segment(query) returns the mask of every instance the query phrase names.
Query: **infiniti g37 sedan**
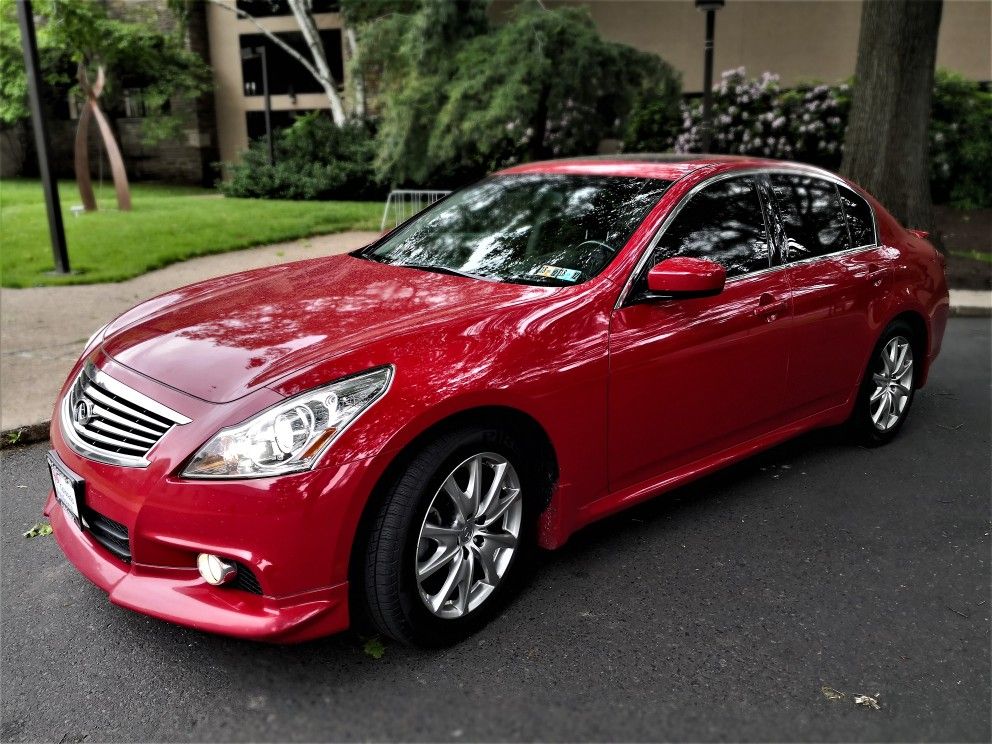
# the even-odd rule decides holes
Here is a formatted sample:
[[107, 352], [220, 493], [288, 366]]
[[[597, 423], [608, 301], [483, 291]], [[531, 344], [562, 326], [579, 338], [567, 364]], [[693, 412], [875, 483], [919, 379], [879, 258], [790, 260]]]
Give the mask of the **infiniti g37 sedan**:
[[638, 156], [546, 162], [507, 169], [438, 202], [365, 249], [208, 280], [142, 303], [94, 333], [59, 396], [52, 422], [49, 461], [54, 487], [46, 506], [58, 543], [70, 561], [118, 605], [193, 628], [255, 639], [294, 642], [338, 632], [360, 616], [394, 639], [425, 646], [455, 642], [495, 614], [526, 574], [533, 548], [555, 549], [580, 527], [815, 427], [845, 424], [859, 441], [878, 446], [896, 436], [939, 351], [949, 309], [942, 259], [922, 232], [904, 229], [864, 190], [825, 171], [791, 163], [741, 158]]

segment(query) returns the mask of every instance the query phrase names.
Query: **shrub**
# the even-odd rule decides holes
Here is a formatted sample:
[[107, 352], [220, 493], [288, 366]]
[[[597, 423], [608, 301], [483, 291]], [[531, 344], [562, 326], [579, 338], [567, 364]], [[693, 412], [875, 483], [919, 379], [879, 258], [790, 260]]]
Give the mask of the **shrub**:
[[935, 203], [947, 203], [960, 208], [992, 207], [992, 92], [983, 89], [980, 85], [948, 71], [938, 70], [936, 77], [930, 130], [931, 188]]
[[268, 163], [268, 150], [264, 140], [253, 142], [240, 163], [228, 164], [230, 179], [219, 184], [220, 190], [227, 196], [304, 200], [360, 200], [376, 198], [383, 194], [383, 189], [375, 180], [373, 166], [375, 151], [373, 135], [365, 122], [353, 122], [339, 128], [323, 113], [315, 112], [299, 117], [289, 128], [276, 132], [275, 165]]
[[[803, 84], [792, 90], [781, 89], [777, 75], [766, 72], [756, 79], [747, 79], [744, 67], [724, 72], [713, 93], [713, 134], [710, 148], [713, 152], [797, 160], [836, 169], [840, 163], [843, 137], [849, 103], [849, 85], [832, 86]], [[702, 145], [702, 99], [682, 103], [682, 131], [676, 139], [675, 148], [677, 152], [698, 152]]]

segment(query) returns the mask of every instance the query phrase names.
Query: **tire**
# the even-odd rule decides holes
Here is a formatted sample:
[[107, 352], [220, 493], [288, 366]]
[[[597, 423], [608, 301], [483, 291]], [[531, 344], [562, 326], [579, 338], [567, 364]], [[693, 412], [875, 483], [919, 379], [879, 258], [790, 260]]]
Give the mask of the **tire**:
[[[886, 328], [872, 352], [848, 425], [858, 442], [871, 447], [884, 445], [893, 440], [901, 429], [909, 413], [915, 394], [915, 385], [918, 374], [918, 363], [922, 358], [922, 350], [918, 339], [909, 325], [902, 321], [896, 321]], [[908, 371], [903, 371], [908, 361]]]
[[[469, 636], [496, 615], [520, 584], [535, 547], [536, 506], [542, 502], [540, 480], [517, 440], [499, 428], [469, 426], [441, 434], [417, 452], [389, 488], [372, 527], [365, 552], [364, 585], [369, 618], [381, 633], [409, 645], [432, 647], [451, 645]], [[472, 468], [477, 471], [477, 501], [472, 502]], [[485, 497], [495, 490], [496, 473], [502, 473], [501, 487], [491, 500]], [[510, 545], [514, 530], [516, 539], [512, 549]], [[502, 508], [502, 515], [490, 520]]]

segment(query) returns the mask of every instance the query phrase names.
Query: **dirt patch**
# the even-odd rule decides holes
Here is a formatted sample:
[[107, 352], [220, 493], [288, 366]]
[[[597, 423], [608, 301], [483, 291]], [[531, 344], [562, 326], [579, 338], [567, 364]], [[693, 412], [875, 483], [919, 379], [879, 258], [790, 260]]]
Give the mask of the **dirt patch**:
[[947, 252], [947, 278], [950, 286], [959, 289], [992, 290], [992, 209], [968, 210], [958, 210], [945, 206], [936, 206], [935, 211], [936, 228], [941, 235]]

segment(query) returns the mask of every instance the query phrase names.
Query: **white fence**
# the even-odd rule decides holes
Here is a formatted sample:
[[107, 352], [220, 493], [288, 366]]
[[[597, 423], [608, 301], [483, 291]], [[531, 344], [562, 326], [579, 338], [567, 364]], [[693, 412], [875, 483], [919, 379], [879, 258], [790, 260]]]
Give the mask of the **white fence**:
[[434, 190], [393, 190], [388, 194], [380, 227], [381, 231], [394, 228], [404, 222], [415, 214], [451, 193], [450, 191]]

